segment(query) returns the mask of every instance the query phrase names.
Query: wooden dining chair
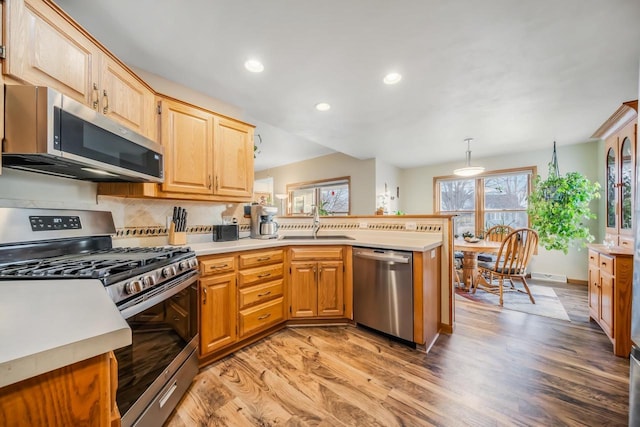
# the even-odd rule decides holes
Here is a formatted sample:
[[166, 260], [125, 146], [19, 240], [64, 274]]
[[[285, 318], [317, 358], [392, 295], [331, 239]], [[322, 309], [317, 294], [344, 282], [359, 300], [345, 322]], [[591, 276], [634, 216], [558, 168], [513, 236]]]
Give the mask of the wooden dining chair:
[[[521, 228], [513, 231], [506, 236], [502, 243], [494, 262], [478, 262], [478, 274], [473, 291], [474, 294], [479, 286], [486, 291], [499, 295], [499, 305], [503, 306], [504, 281], [508, 280], [510, 284], [508, 291], [516, 291], [528, 294], [532, 303], [535, 304], [535, 300], [526, 281], [526, 269], [536, 248], [538, 240], [538, 234], [534, 230], [527, 228]], [[523, 284], [524, 290], [516, 288], [513, 279], [517, 279]]]
[[[488, 241], [501, 242], [505, 239], [508, 234], [515, 230], [513, 227], [506, 225], [496, 225], [491, 227], [486, 231], [484, 235], [484, 239]], [[478, 253], [478, 261], [489, 262], [494, 262], [496, 259], [496, 255], [488, 253]]]

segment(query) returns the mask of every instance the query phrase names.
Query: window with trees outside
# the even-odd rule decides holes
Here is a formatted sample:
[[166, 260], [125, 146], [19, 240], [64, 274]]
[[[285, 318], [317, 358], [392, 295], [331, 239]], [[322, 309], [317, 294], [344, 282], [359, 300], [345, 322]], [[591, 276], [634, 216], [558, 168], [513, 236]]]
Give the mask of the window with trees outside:
[[466, 178], [456, 177], [434, 177], [434, 205], [439, 213], [444, 214], [455, 213], [459, 215], [454, 219], [454, 235], [461, 235], [466, 232], [470, 232], [476, 235], [481, 235], [489, 228], [495, 225], [507, 225], [514, 228], [529, 227], [529, 221], [527, 213], [527, 200], [532, 188], [532, 179], [537, 175], [536, 166], [512, 170], [488, 172], [478, 176]]
[[342, 177], [325, 180], [302, 183], [288, 184], [287, 189], [289, 203], [287, 209], [288, 215], [311, 215], [313, 206], [317, 205], [319, 209], [319, 214], [324, 216], [331, 215], [339, 216], [349, 215], [350, 211], [350, 177]]

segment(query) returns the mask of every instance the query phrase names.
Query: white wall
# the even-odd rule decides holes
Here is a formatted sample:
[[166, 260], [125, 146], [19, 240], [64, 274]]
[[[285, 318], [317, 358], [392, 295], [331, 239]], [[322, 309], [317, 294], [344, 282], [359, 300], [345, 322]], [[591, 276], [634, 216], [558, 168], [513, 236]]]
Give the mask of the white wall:
[[[433, 178], [439, 176], [451, 176], [454, 168], [461, 166], [457, 162], [418, 167], [402, 170], [400, 184], [401, 189], [400, 208], [409, 214], [434, 213]], [[586, 143], [557, 147], [558, 160], [561, 173], [576, 171], [583, 173], [589, 180], [603, 183], [602, 141], [595, 141]], [[531, 264], [531, 271], [541, 273], [565, 275], [570, 279], [587, 280], [587, 252], [585, 248], [579, 249], [572, 248], [567, 255], [557, 251], [549, 251], [541, 248]], [[516, 155], [507, 155], [488, 158], [473, 157], [472, 164], [484, 166], [488, 171], [529, 166], [536, 166], [539, 174], [545, 179], [548, 174], [548, 164], [551, 160], [552, 152], [552, 143], [547, 150], [524, 151]], [[592, 209], [599, 219], [591, 222], [590, 227], [596, 243], [602, 241], [600, 230], [604, 230], [604, 224], [601, 219], [604, 210], [602, 199], [592, 203]]]
[[[397, 197], [397, 189], [399, 185], [401, 169], [389, 164], [378, 158], [375, 158], [375, 180], [376, 202], [376, 207], [379, 207], [382, 199], [385, 198], [387, 207], [386, 213], [390, 214], [395, 213], [399, 208], [399, 201]], [[386, 196], [385, 193], [385, 187], [386, 189]]]
[[376, 193], [375, 182], [375, 159], [360, 160], [341, 153], [336, 153], [287, 165], [256, 172], [255, 179], [261, 179], [273, 176], [274, 184], [274, 193], [286, 193], [286, 185], [290, 184], [349, 176], [351, 180], [351, 215], [371, 215], [375, 213], [375, 198]]

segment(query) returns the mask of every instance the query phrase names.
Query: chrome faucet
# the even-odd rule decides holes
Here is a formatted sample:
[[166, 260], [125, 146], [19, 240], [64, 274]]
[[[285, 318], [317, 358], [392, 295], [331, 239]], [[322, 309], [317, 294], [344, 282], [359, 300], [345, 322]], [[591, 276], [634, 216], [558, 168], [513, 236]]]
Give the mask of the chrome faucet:
[[317, 234], [320, 228], [320, 221], [319, 210], [317, 205], [312, 205], [313, 225], [313, 238], [317, 238]]

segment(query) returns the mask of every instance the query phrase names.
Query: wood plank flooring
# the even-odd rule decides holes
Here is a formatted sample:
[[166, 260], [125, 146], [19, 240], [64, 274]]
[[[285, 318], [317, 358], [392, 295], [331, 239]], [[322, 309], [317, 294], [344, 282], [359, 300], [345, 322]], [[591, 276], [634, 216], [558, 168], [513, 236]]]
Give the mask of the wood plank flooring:
[[481, 305], [458, 297], [456, 301], [456, 328], [453, 335], [441, 335], [428, 356], [368, 331], [352, 327], [318, 327], [285, 329], [202, 370], [166, 425], [172, 426], [458, 426], [627, 426], [629, 360], [613, 356], [611, 344], [599, 327], [588, 320], [585, 285], [553, 285], [573, 321], [569, 322]]

